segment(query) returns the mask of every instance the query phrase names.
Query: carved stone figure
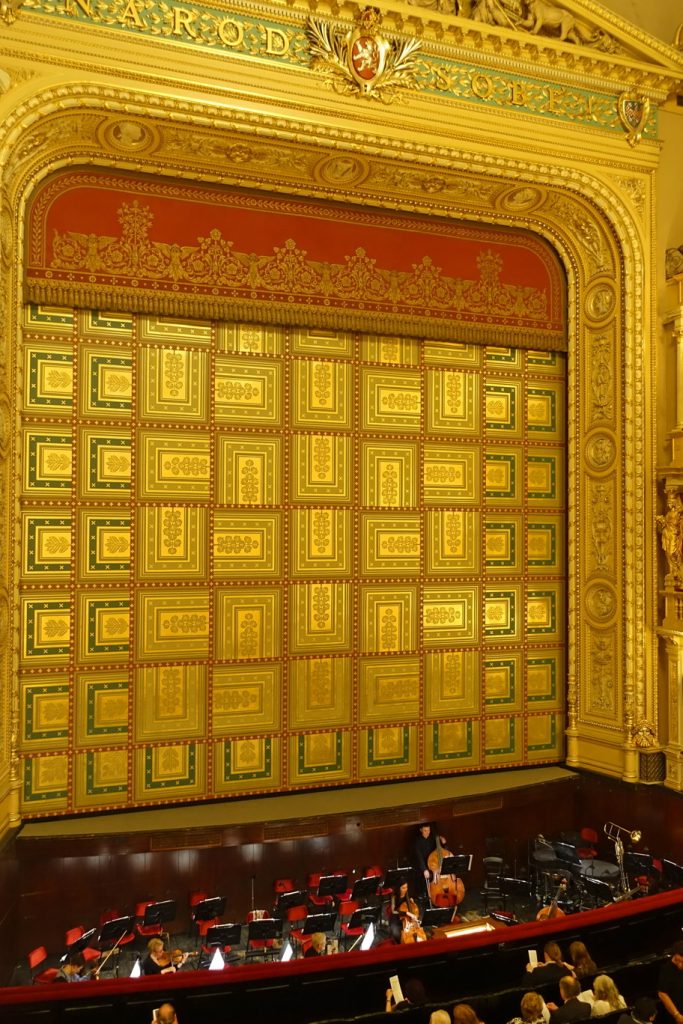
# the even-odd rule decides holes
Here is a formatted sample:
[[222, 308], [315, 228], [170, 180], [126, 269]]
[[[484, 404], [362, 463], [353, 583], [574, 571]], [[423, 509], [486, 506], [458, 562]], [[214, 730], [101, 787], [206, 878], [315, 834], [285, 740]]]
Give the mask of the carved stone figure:
[[577, 45], [592, 46], [607, 52], [617, 52], [618, 46], [614, 40], [604, 32], [576, 19], [570, 11], [557, 5], [550, 0], [473, 0], [469, 16], [461, 5], [459, 13], [464, 16], [468, 16], [477, 21], [502, 27], [526, 30], [536, 35], [552, 36]]
[[516, 28], [520, 26], [525, 14], [523, 3], [519, 0], [476, 0], [472, 5], [470, 17], [475, 21], [510, 28]]
[[683, 245], [678, 248], [666, 249], [666, 277], [671, 278], [679, 274], [683, 274]]
[[667, 510], [664, 514], [656, 516], [656, 524], [661, 533], [662, 548], [668, 563], [668, 575], [673, 581], [676, 589], [683, 589], [683, 502], [680, 495], [668, 491], [667, 496]]

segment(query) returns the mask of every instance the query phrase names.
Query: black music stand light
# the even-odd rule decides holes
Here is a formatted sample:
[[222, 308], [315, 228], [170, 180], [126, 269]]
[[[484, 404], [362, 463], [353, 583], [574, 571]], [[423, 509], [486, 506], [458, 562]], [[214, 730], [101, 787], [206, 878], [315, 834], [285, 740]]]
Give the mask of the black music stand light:
[[278, 914], [287, 909], [294, 906], [305, 906], [307, 902], [307, 893], [302, 890], [294, 890], [288, 892], [280, 893], [276, 902], [276, 910]]
[[351, 900], [365, 900], [376, 896], [382, 879], [377, 876], [366, 876], [357, 879], [354, 883], [351, 895]]
[[345, 874], [341, 875], [326, 875], [320, 877], [316, 893], [318, 897], [334, 896], [346, 891], [348, 875]]
[[222, 916], [225, 910], [226, 901], [226, 897], [212, 897], [201, 901], [195, 905], [192, 912], [195, 921], [208, 921]]
[[582, 880], [586, 890], [594, 902], [595, 906], [601, 906], [614, 902], [614, 895], [610, 886], [605, 882], [599, 879], [584, 875]]
[[174, 920], [176, 916], [176, 900], [166, 900], [151, 903], [146, 907], [143, 919], [141, 923], [142, 927], [157, 926]]
[[680, 865], [668, 859], [662, 858], [663, 873], [663, 877], [666, 884], [671, 888], [683, 887], [683, 866]]
[[443, 857], [440, 868], [440, 875], [460, 875], [470, 872], [473, 858], [473, 854], [451, 854]]
[[100, 945], [108, 946], [110, 949], [119, 944], [121, 941], [134, 932], [134, 928], [135, 916], [126, 916], [113, 919], [103, 924], [98, 939]]
[[651, 854], [647, 853], [633, 851], [629, 851], [624, 854], [624, 865], [627, 871], [633, 874], [643, 874], [647, 875], [653, 873], [653, 858]]
[[414, 869], [409, 866], [399, 868], [389, 869], [386, 873], [384, 886], [397, 891], [404, 882], [409, 884], [413, 881], [415, 873]]
[[421, 922], [422, 928], [438, 927], [447, 924], [451, 922], [456, 911], [456, 907], [430, 907], [425, 910], [422, 916]]
[[228, 923], [215, 925], [209, 928], [206, 933], [205, 942], [207, 946], [220, 946], [221, 948], [237, 946], [241, 944], [241, 935], [242, 925], [239, 923]]
[[318, 932], [333, 932], [336, 924], [337, 914], [335, 911], [318, 914], [310, 914], [306, 919], [302, 930], [302, 934], [312, 934]]

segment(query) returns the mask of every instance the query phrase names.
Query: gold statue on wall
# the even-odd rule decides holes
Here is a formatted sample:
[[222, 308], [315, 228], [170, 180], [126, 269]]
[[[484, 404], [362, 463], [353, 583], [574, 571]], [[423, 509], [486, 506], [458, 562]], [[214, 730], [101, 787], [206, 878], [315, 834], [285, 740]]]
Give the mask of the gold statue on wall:
[[675, 589], [683, 589], [683, 503], [680, 494], [668, 490], [667, 495], [667, 508], [665, 514], [656, 516], [656, 525], [661, 534], [662, 548], [667, 560], [668, 570], [666, 580], [673, 583]]

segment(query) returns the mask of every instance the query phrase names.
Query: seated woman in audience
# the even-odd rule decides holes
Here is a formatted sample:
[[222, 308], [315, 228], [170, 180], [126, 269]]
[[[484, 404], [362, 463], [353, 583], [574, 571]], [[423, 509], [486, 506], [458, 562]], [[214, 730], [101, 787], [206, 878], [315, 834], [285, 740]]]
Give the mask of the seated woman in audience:
[[451, 1024], [450, 1016], [447, 1010], [441, 1009], [437, 1009], [431, 1013], [429, 1020], [429, 1024]]
[[385, 1012], [390, 1013], [403, 1011], [415, 1006], [423, 1006], [427, 1001], [426, 991], [421, 980], [413, 977], [409, 979], [403, 984], [402, 989], [403, 999], [397, 1003], [394, 1000], [392, 989], [390, 988], [386, 990], [386, 997]]
[[597, 976], [594, 980], [592, 990], [588, 989], [578, 996], [579, 1000], [589, 1003], [591, 1007], [591, 1017], [601, 1016], [626, 1007], [626, 1002], [620, 994], [613, 980], [605, 974]]
[[454, 1024], [483, 1024], [478, 1017], [477, 1013], [472, 1006], [466, 1003], [459, 1003], [454, 1006], [452, 1011]]
[[549, 1017], [549, 1012], [546, 1007], [543, 998], [536, 992], [532, 991], [524, 994], [521, 1001], [520, 1008], [520, 1016], [513, 1018], [508, 1024], [547, 1024]]
[[580, 979], [597, 973], [597, 967], [590, 955], [584, 943], [578, 940], [571, 943], [569, 947], [569, 955], [571, 963], [567, 964], [568, 967], [572, 968], [576, 977]]

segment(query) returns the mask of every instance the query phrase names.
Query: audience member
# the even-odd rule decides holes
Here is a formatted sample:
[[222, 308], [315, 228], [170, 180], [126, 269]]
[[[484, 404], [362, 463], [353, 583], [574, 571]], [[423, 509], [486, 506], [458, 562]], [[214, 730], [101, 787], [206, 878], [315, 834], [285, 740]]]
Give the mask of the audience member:
[[597, 976], [594, 980], [592, 990], [588, 989], [582, 992], [578, 998], [591, 1006], [591, 1017], [601, 1016], [619, 1009], [626, 1009], [626, 1003], [619, 992], [615, 983], [609, 976], [603, 974]]
[[589, 1004], [582, 1001], [578, 998], [581, 993], [580, 982], [574, 977], [570, 975], [560, 978], [559, 982], [560, 994], [564, 1004], [559, 1008], [553, 1003], [547, 1003], [550, 1011], [550, 1024], [572, 1024], [577, 1021], [587, 1019], [591, 1014], [591, 1008]]
[[569, 955], [571, 963], [566, 965], [572, 968], [576, 977], [580, 979], [597, 973], [597, 967], [590, 955], [584, 943], [578, 940], [571, 943], [569, 947]]
[[549, 1015], [543, 999], [538, 993], [533, 991], [525, 993], [521, 1000], [520, 1007], [520, 1016], [513, 1018], [508, 1024], [547, 1024]]
[[679, 940], [672, 946], [672, 957], [661, 967], [658, 983], [658, 995], [663, 1005], [665, 1013], [664, 1018], [665, 1022], [674, 1022], [674, 1024], [683, 1024], [683, 940]]
[[563, 962], [560, 946], [555, 941], [549, 941], [543, 946], [543, 961], [536, 964], [527, 964], [526, 971], [532, 974], [532, 982], [534, 987], [558, 981], [561, 977], [572, 974], [572, 968]]
[[652, 1024], [656, 1017], [657, 1013], [657, 1004], [655, 999], [647, 996], [642, 996], [636, 1000], [629, 1014], [622, 1014], [616, 1024]]
[[386, 1012], [399, 1012], [409, 1009], [414, 1006], [423, 1006], [427, 1000], [426, 994], [423, 983], [418, 978], [410, 978], [402, 986], [403, 999], [397, 1003], [394, 1002], [393, 995], [391, 987], [386, 990], [386, 1001], [385, 1008]]
[[429, 1024], [451, 1024], [449, 1013], [443, 1009], [437, 1009], [431, 1013], [429, 1020]]
[[179, 1024], [179, 1022], [173, 1005], [169, 1003], [165, 1003], [155, 1010], [153, 1015], [152, 1024]]
[[459, 1003], [454, 1006], [452, 1012], [454, 1024], [482, 1024], [478, 1017], [477, 1013], [471, 1005], [466, 1003]]

